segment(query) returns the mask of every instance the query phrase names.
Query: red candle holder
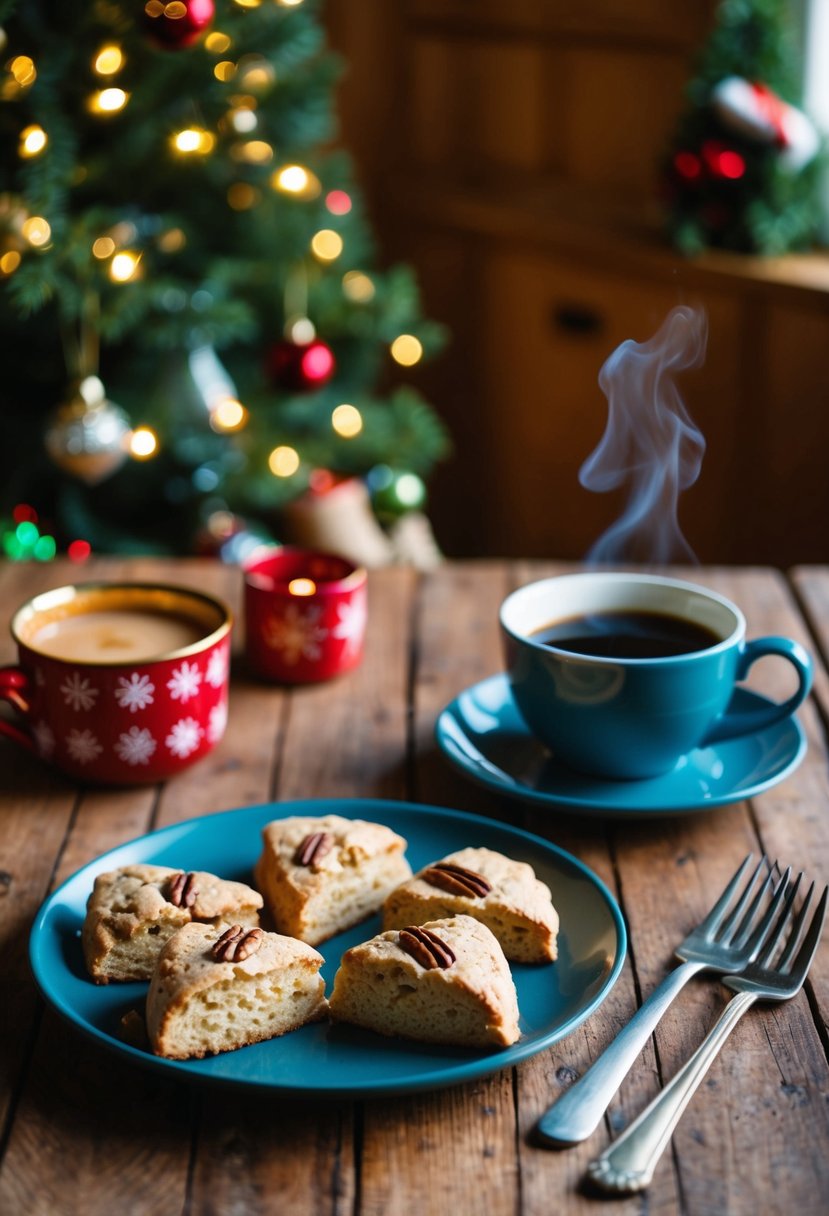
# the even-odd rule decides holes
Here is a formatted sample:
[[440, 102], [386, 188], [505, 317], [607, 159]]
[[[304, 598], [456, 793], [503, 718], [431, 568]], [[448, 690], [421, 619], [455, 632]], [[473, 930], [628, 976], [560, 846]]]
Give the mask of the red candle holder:
[[244, 565], [245, 591], [246, 654], [251, 667], [260, 677], [282, 683], [291, 684], [320, 682], [342, 674], [356, 667], [362, 659], [367, 611], [367, 570], [337, 555], [290, 547], [256, 552]]

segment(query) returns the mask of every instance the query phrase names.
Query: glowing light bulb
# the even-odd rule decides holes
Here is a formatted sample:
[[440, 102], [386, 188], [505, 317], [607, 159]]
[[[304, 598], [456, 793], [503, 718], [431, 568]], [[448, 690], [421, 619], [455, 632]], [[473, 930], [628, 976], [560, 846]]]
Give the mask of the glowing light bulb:
[[220, 82], [227, 82], [233, 79], [236, 73], [236, 64], [228, 60], [223, 60], [216, 64], [213, 70], [214, 75]]
[[284, 477], [290, 477], [296, 473], [300, 465], [299, 453], [292, 447], [285, 445], [280, 445], [271, 452], [268, 461], [269, 468], [275, 476]]
[[404, 334], [397, 337], [391, 345], [390, 350], [393, 359], [402, 366], [412, 366], [419, 362], [423, 355], [423, 347], [419, 340], [412, 335]]
[[240, 430], [246, 424], [248, 417], [248, 412], [240, 402], [232, 398], [227, 398], [219, 403], [211, 413], [210, 424], [213, 429], [219, 432], [230, 432]]
[[230, 48], [232, 41], [229, 36], [219, 31], [214, 31], [208, 34], [204, 42], [204, 46], [209, 52], [217, 54], [223, 54]]
[[29, 158], [39, 155], [46, 147], [48, 140], [46, 133], [39, 125], [33, 124], [22, 130], [19, 139], [19, 155], [24, 158]]
[[21, 55], [14, 58], [8, 66], [11, 74], [16, 82], [21, 88], [30, 87], [36, 80], [37, 74], [34, 62], [30, 57]]
[[116, 113], [123, 109], [129, 100], [129, 94], [122, 89], [115, 87], [109, 87], [91, 95], [88, 101], [88, 107], [91, 112], [101, 114], [111, 114]]
[[93, 62], [93, 70], [101, 76], [110, 76], [119, 71], [123, 65], [124, 57], [120, 47], [114, 44], [101, 47]]
[[234, 0], [234, 3], [239, 7], [245, 9], [251, 9], [259, 7], [263, 0]]
[[363, 428], [363, 420], [359, 410], [351, 404], [343, 403], [334, 409], [331, 416], [333, 429], [343, 438], [352, 438], [361, 432]]
[[136, 460], [144, 460], [152, 458], [158, 450], [159, 444], [155, 433], [150, 427], [139, 427], [132, 432], [129, 441], [129, 452]]
[[288, 164], [275, 171], [270, 180], [273, 188], [284, 193], [303, 198], [312, 198], [318, 196], [321, 191], [321, 185], [318, 178], [311, 171], [300, 165], [294, 164]]
[[302, 577], [293, 579], [288, 583], [288, 589], [289, 593], [296, 596], [307, 597], [314, 595], [317, 589], [316, 583], [311, 579]]
[[136, 277], [142, 255], [129, 251], [121, 251], [112, 258], [109, 271], [110, 278], [115, 282], [124, 283]]
[[178, 228], [171, 228], [159, 235], [157, 239], [158, 248], [165, 253], [173, 253], [178, 252], [186, 245], [187, 241], [186, 235], [182, 229]]
[[239, 211], [249, 210], [261, 200], [261, 192], [250, 184], [238, 182], [228, 187], [227, 196], [228, 205], [234, 210]]
[[254, 164], [262, 164], [272, 159], [273, 155], [273, 147], [265, 141], [257, 140], [250, 140], [245, 142], [234, 145], [230, 152], [235, 161]]
[[358, 271], [349, 271], [343, 277], [342, 283], [344, 295], [354, 302], [365, 303], [373, 299], [376, 290], [373, 281], [365, 273]]
[[6, 276], [11, 275], [18, 267], [22, 259], [20, 253], [15, 250], [11, 250], [4, 253], [0, 258], [0, 273]]
[[51, 227], [45, 218], [38, 216], [32, 216], [22, 224], [21, 231], [24, 238], [34, 247], [41, 247], [47, 244], [51, 237]]
[[192, 127], [177, 132], [171, 138], [171, 144], [176, 151], [184, 155], [196, 154], [205, 156], [211, 152], [215, 144], [215, 136], [202, 128]]
[[341, 190], [331, 190], [326, 196], [325, 201], [327, 209], [333, 214], [338, 215], [344, 215], [349, 213], [352, 208], [352, 201], [349, 195], [345, 192]]
[[323, 229], [314, 234], [310, 243], [312, 251], [317, 258], [322, 261], [332, 261], [341, 255], [343, 248], [343, 241], [341, 236], [336, 232], [330, 229]]
[[98, 238], [92, 243], [92, 250], [93, 256], [101, 260], [107, 259], [115, 252], [116, 246], [114, 240], [108, 236]]
[[254, 110], [247, 107], [239, 107], [231, 111], [228, 116], [230, 123], [234, 130], [241, 134], [248, 134], [257, 128], [258, 123], [258, 119]]

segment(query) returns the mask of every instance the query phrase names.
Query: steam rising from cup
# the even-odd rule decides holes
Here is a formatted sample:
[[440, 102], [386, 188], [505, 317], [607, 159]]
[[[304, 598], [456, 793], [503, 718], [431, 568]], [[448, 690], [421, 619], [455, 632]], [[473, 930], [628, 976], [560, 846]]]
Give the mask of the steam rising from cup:
[[674, 378], [677, 373], [702, 365], [707, 345], [707, 321], [704, 311], [680, 305], [671, 311], [656, 334], [643, 344], [627, 339], [608, 357], [599, 374], [599, 384], [608, 399], [608, 422], [601, 441], [582, 466], [578, 479], [585, 488], [598, 493], [628, 487], [627, 504], [622, 514], [591, 547], [586, 560], [591, 563], [617, 563], [662, 564], [672, 561], [697, 561], [682, 533], [677, 520], [678, 497], [698, 478], [705, 448], [704, 438], [688, 414]]

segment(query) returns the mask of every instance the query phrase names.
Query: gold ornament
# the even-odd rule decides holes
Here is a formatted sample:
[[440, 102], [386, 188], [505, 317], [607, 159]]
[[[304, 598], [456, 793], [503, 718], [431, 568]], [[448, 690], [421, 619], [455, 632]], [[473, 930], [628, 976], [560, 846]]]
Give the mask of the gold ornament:
[[57, 466], [90, 485], [95, 485], [112, 475], [122, 464], [127, 456], [131, 431], [128, 419], [121, 409], [106, 398], [104, 387], [98, 376], [88, 376], [73, 385], [69, 400], [57, 407], [47, 423], [45, 443], [48, 454]]

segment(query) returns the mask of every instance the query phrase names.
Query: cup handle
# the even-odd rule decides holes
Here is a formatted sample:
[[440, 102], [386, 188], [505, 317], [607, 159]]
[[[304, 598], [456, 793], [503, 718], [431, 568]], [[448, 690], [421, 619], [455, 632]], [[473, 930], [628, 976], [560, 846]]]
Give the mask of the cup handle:
[[[20, 668], [12, 666], [0, 668], [0, 700], [4, 700], [14, 707], [24, 718], [28, 718], [30, 711], [30, 704], [26, 696], [29, 683], [28, 677]], [[0, 717], [0, 732], [31, 752], [36, 750], [34, 741], [29, 733], [6, 719]]]
[[813, 666], [811, 658], [803, 646], [795, 640], [779, 636], [770, 636], [751, 640], [744, 644], [738, 663], [736, 681], [743, 680], [751, 667], [759, 658], [770, 655], [782, 657], [793, 665], [798, 675], [799, 685], [795, 693], [783, 702], [775, 703], [746, 712], [726, 712], [707, 734], [700, 746], [760, 731], [792, 715], [809, 693], [812, 684]]

